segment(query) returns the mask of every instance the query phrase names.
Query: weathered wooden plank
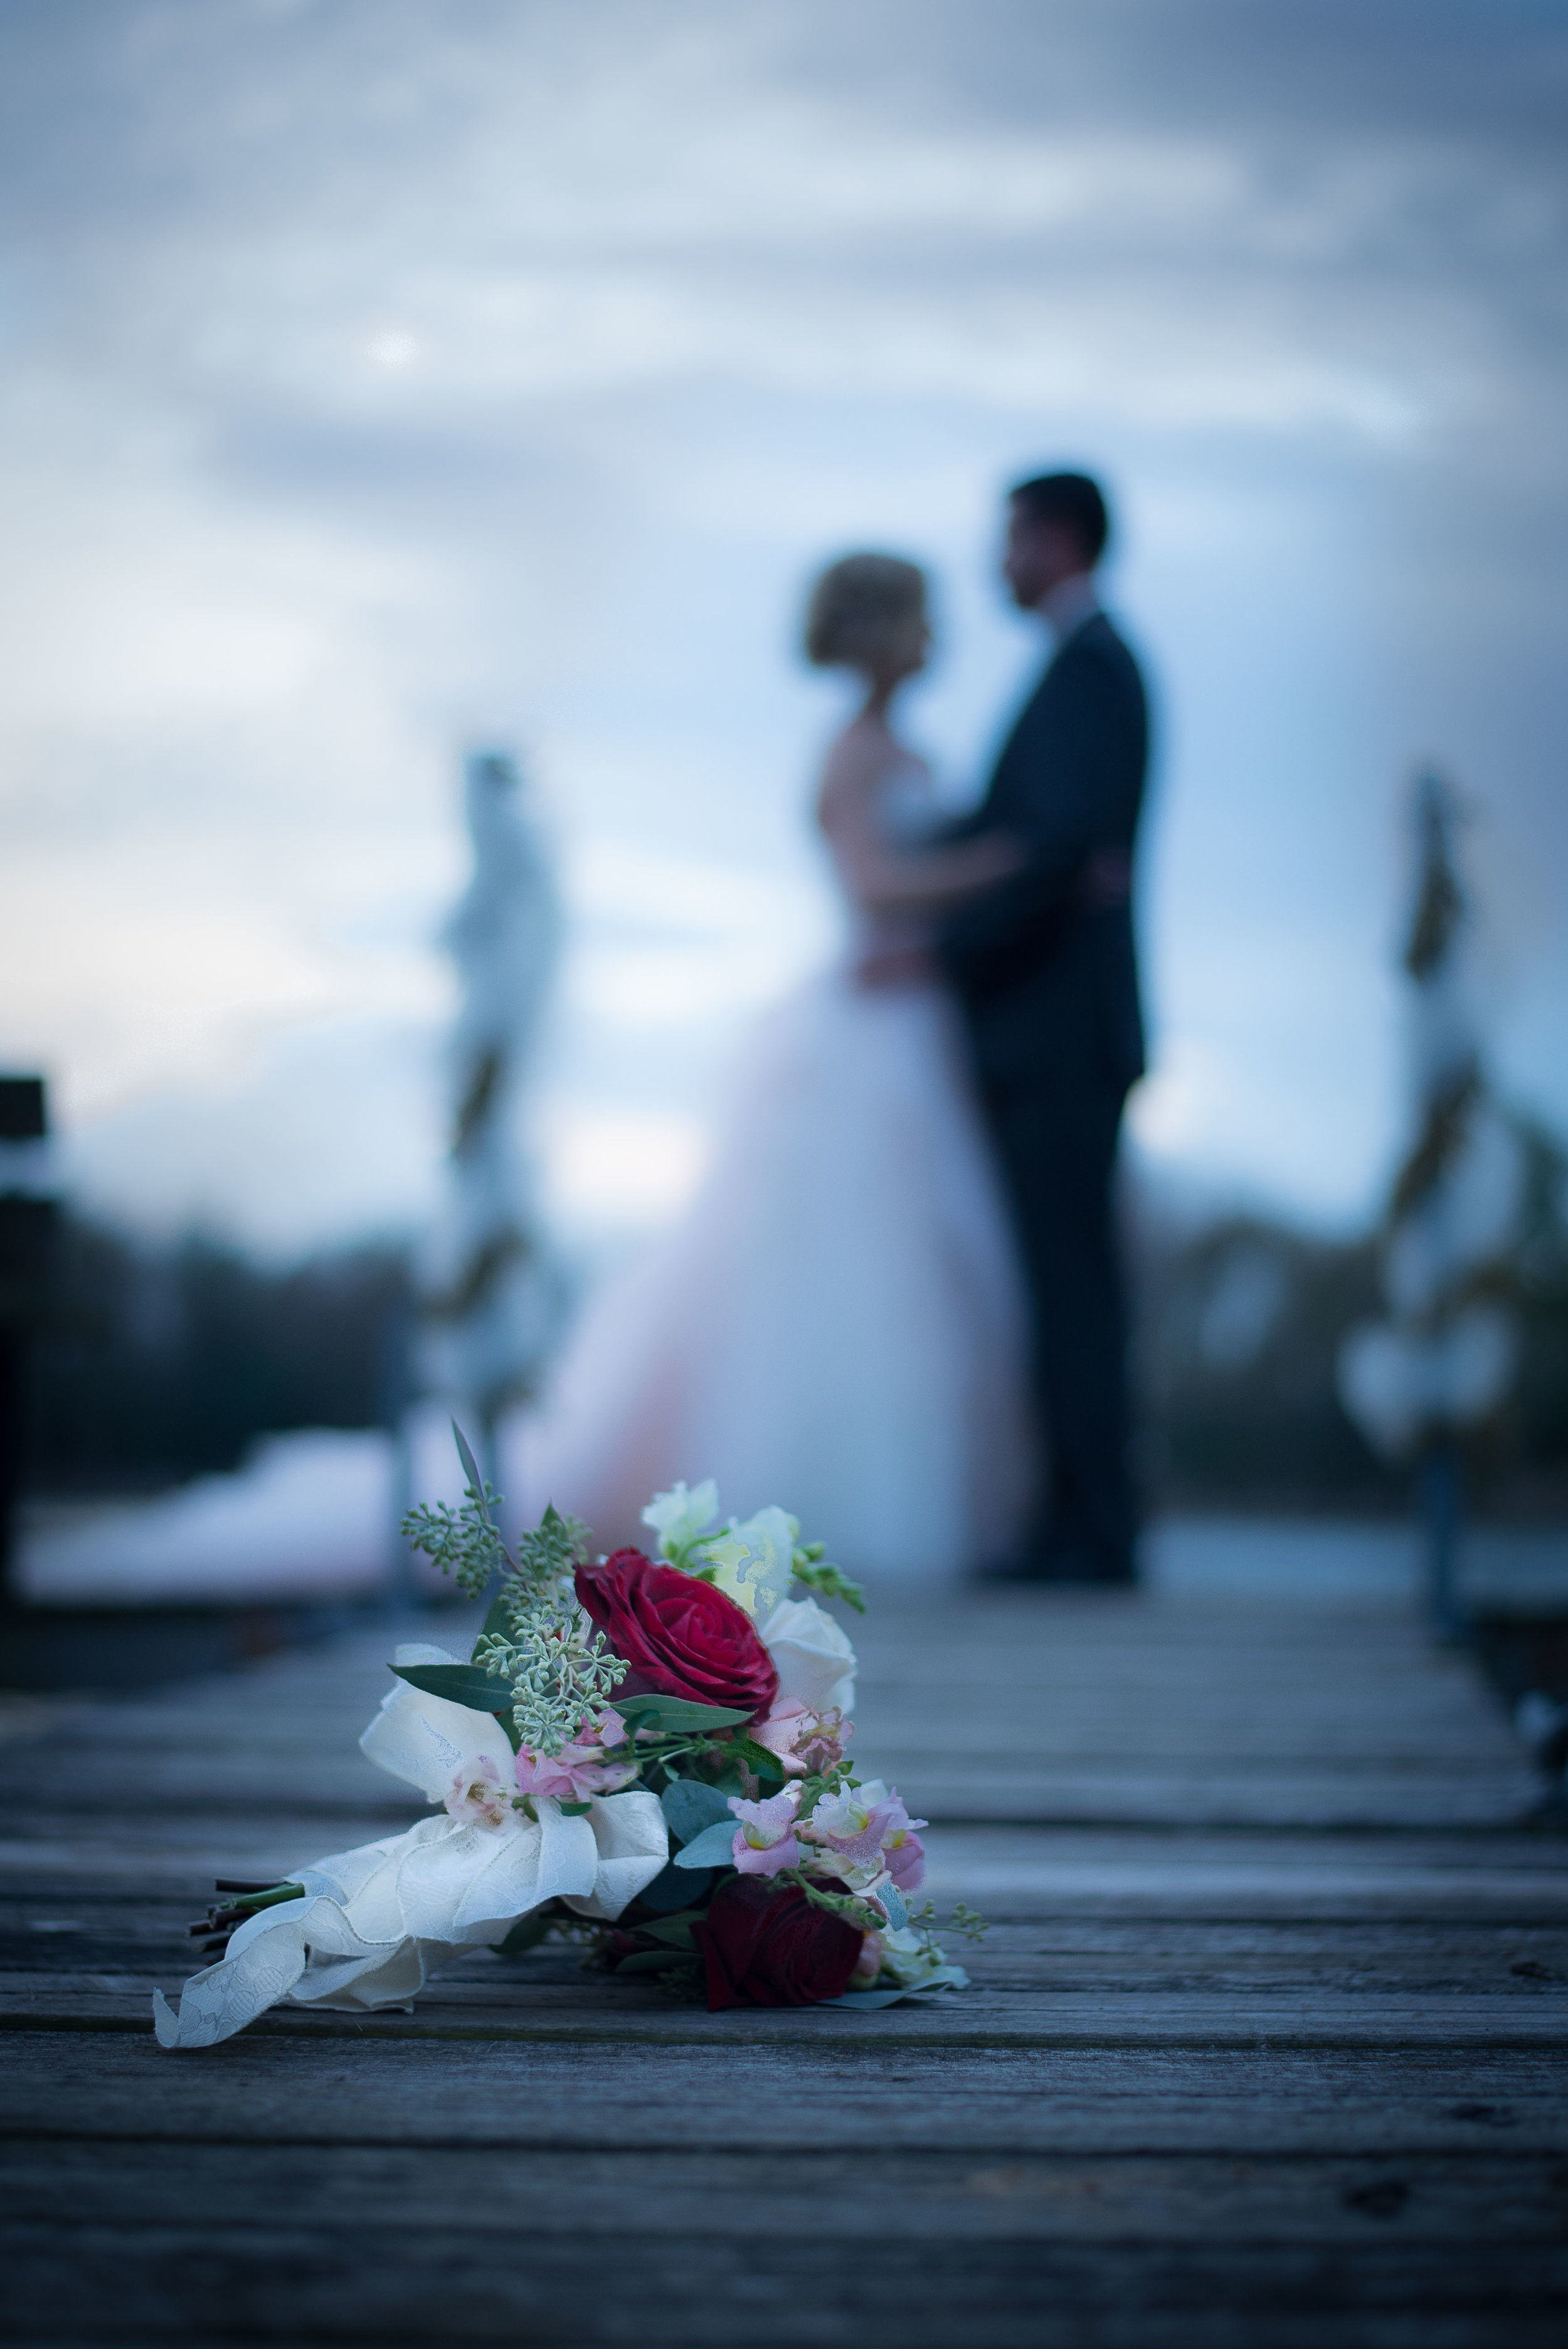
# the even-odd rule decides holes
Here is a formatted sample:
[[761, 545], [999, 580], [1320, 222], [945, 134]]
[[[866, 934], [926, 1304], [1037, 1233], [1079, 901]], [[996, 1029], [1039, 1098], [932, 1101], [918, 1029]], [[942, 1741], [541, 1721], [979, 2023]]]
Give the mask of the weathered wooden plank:
[[1302, 2156], [1030, 2154], [999, 2162], [941, 2147], [868, 2154], [826, 2146], [790, 2152], [740, 2144], [719, 2150], [665, 2150], [654, 2165], [632, 2149], [509, 2147], [499, 2189], [495, 2149], [452, 2145], [438, 2154], [400, 2147], [162, 2142], [154, 2148], [77, 2142], [0, 2146], [0, 2208], [13, 2225], [69, 2224], [84, 2209], [115, 2227], [232, 2227], [315, 2225], [337, 2234], [383, 2230], [393, 2209], [406, 2228], [427, 2232], [460, 2226], [487, 2207], [494, 2219], [551, 2206], [571, 2209], [576, 2233], [620, 2238], [634, 2189], [636, 2231], [690, 2235], [701, 2229], [744, 2235], [766, 2210], [769, 2228], [825, 2245], [877, 2237], [904, 2245], [939, 2232], [949, 2240], [1097, 2240], [1361, 2243], [1389, 2231], [1408, 2240], [1559, 2242], [1568, 2230], [1568, 2176], [1558, 2155], [1527, 2152], [1505, 2162], [1473, 2155]]
[[532, 2349], [588, 2344], [731, 2344], [738, 2337], [773, 2349], [888, 2337], [924, 2349], [983, 2341], [1000, 2349], [1093, 2344], [1144, 2349], [1322, 2349], [1326, 2337], [1359, 2349], [1528, 2349], [1559, 2341], [1568, 2284], [1568, 2249], [1522, 2241], [1223, 2244], [1068, 2243], [1020, 2239], [800, 2242], [769, 2227], [670, 2234], [644, 2229], [624, 2199], [613, 2259], [562, 2209], [516, 2202], [500, 2181], [466, 2224], [428, 2231], [388, 2223], [353, 2240], [317, 2226], [108, 2227], [88, 2215], [66, 2228], [5, 2226], [0, 2238], [15, 2311], [30, 2315], [33, 2341], [103, 2339], [106, 2307], [119, 2344], [200, 2339], [525, 2343]]
[[953, 2049], [825, 2033], [816, 2045], [739, 2036], [648, 2051], [570, 2041], [552, 2045], [344, 2039], [314, 2049], [289, 2036], [250, 2033], [199, 2056], [171, 2057], [145, 2037], [16, 2033], [6, 2043], [0, 2079], [0, 2126], [16, 2143], [265, 2144], [727, 2151], [734, 2147], [881, 2157], [898, 2150], [936, 2148], [985, 2160], [1027, 2154], [1393, 2156], [1568, 2154], [1568, 2101], [1562, 2054], [1510, 2050], [1221, 2048]]
[[[904, 2044], [953, 2047], [1300, 2046], [1493, 2046], [1568, 2048], [1568, 2002], [1379, 1997], [1253, 1999], [1183, 1994], [1088, 1996], [1047, 1992], [934, 1998], [866, 2016], [831, 2008], [716, 2015], [628, 1986], [621, 1992], [547, 1985], [525, 1991], [436, 1981], [412, 2008], [356, 2015], [281, 2004], [249, 2027], [258, 2032], [324, 2038], [476, 2038], [531, 2043], [569, 2038], [644, 2046], [734, 2044], [751, 2035], [770, 2045], [788, 2040], [813, 2045], [866, 2036], [883, 2045]], [[149, 1985], [117, 1976], [73, 1979], [17, 1977], [0, 1994], [0, 2029], [152, 2030]]]
[[[1282, 1771], [1271, 1763], [1207, 1762], [1182, 1755], [1113, 1766], [1092, 1758], [1047, 1770], [1032, 1759], [934, 1753], [883, 1744], [868, 1748], [879, 1774], [899, 1787], [913, 1808], [939, 1825], [998, 1823], [1328, 1831], [1378, 1829], [1413, 1833], [1514, 1828], [1540, 1806], [1540, 1785], [1522, 1763], [1506, 1772], [1431, 1767], [1421, 1773], [1329, 1763]], [[363, 1840], [407, 1827], [427, 1808], [380, 1773], [369, 1779], [363, 1758], [304, 1760], [297, 1752], [275, 1760], [255, 1752], [224, 1763], [221, 1793], [209, 1782], [194, 1793], [194, 1805], [206, 1820], [242, 1819], [263, 1808], [296, 1819], [302, 1832], [351, 1832]], [[144, 1760], [106, 1786], [62, 1771], [57, 1798], [79, 1791], [98, 1821], [179, 1822], [194, 1807], [189, 1764], [172, 1756], [154, 1766]]]
[[900, 1788], [912, 1808], [937, 1824], [1012, 1822], [1058, 1825], [1161, 1824], [1186, 1829], [1233, 1826], [1335, 1831], [1355, 1827], [1448, 1832], [1465, 1827], [1511, 1829], [1539, 1806], [1540, 1786], [1523, 1764], [1478, 1774], [1431, 1767], [1419, 1774], [1341, 1764], [1283, 1772], [1269, 1758], [1248, 1770], [1238, 1760], [1202, 1764], [1175, 1754], [1161, 1764], [1110, 1767], [1094, 1757], [1048, 1772], [1033, 1762], [1009, 1766], [990, 1758], [908, 1750], [884, 1744], [874, 1746], [879, 1775]]

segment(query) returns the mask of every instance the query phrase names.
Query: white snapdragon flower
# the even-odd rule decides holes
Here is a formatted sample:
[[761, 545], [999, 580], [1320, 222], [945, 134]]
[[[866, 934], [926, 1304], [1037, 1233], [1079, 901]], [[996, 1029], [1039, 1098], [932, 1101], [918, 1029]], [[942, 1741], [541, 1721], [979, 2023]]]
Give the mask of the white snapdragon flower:
[[838, 1792], [821, 1794], [810, 1816], [808, 1824], [826, 1836], [848, 1843], [863, 1837], [871, 1826], [876, 1807], [875, 1799], [869, 1799], [870, 1787], [847, 1787]]
[[717, 1585], [759, 1623], [766, 1622], [786, 1599], [793, 1576], [793, 1551], [799, 1534], [799, 1522], [775, 1505], [758, 1511], [744, 1523], [732, 1520], [727, 1529], [702, 1538], [699, 1562], [715, 1568]]
[[684, 1482], [678, 1483], [668, 1492], [658, 1494], [642, 1512], [642, 1522], [658, 1534], [660, 1553], [667, 1559], [676, 1560], [712, 1526], [718, 1513], [718, 1497], [716, 1481], [709, 1478], [690, 1492]]
[[905, 1927], [898, 1930], [883, 1929], [880, 1934], [882, 1970], [903, 1988], [913, 1989], [939, 1982], [966, 1981], [963, 1969], [948, 1965], [939, 1948], [935, 1948], [914, 1928]]

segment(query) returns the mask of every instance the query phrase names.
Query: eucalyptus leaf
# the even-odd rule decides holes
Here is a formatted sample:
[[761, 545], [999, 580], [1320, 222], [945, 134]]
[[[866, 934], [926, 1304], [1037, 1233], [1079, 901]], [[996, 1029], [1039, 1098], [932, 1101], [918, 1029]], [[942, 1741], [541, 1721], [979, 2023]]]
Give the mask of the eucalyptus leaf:
[[822, 2004], [870, 2012], [903, 2001], [954, 1988], [968, 1987], [969, 1977], [962, 1967], [942, 1966], [915, 1984], [904, 1987], [879, 1988], [864, 1992], [848, 1992], [834, 1999], [819, 2002]]
[[671, 1862], [635, 1897], [640, 1907], [657, 1914], [683, 1909], [704, 1899], [713, 1878], [713, 1869], [696, 1871], [678, 1868]]
[[471, 1664], [391, 1666], [394, 1673], [421, 1692], [481, 1713], [495, 1713], [511, 1708], [512, 1698], [510, 1683]]
[[657, 1693], [649, 1693], [623, 1698], [616, 1694], [610, 1701], [629, 1727], [652, 1729], [663, 1733], [684, 1731], [715, 1730], [745, 1723], [752, 1717], [748, 1712], [705, 1705]]
[[789, 1777], [779, 1757], [748, 1735], [734, 1737], [727, 1742], [724, 1751], [727, 1758], [759, 1779], [772, 1783], [781, 1789]]
[[567, 1817], [580, 1817], [588, 1816], [592, 1809], [592, 1803], [587, 1801], [561, 1800], [558, 1805], [562, 1816]]
[[907, 1909], [901, 1893], [892, 1882], [877, 1888], [875, 1898], [882, 1903], [887, 1913], [890, 1925], [893, 1930], [903, 1930], [908, 1923]]
[[655, 1971], [676, 1964], [690, 1962], [690, 1952], [677, 1948], [670, 1948], [665, 1950], [640, 1951], [619, 1961], [614, 1970], [619, 1974]]
[[536, 1909], [521, 1919], [511, 1930], [502, 1941], [494, 1946], [496, 1955], [506, 1958], [519, 1957], [545, 1939], [551, 1929], [551, 1919], [544, 1909]]
[[472, 1452], [463, 1433], [454, 1418], [451, 1423], [455, 1441], [469, 1484], [473, 1489], [480, 1513], [487, 1524], [492, 1524], [489, 1508], [485, 1499], [486, 1486]]
[[686, 1843], [714, 1823], [734, 1822], [726, 1797], [718, 1789], [702, 1781], [676, 1778], [665, 1786], [660, 1799], [669, 1831], [677, 1843]]
[[685, 1870], [733, 1864], [733, 1847], [737, 1824], [733, 1817], [726, 1821], [717, 1821], [703, 1830], [673, 1857], [672, 1865]]
[[692, 1930], [693, 1920], [688, 1914], [645, 1925], [640, 1929], [663, 1945], [678, 1948], [688, 1952], [695, 1949]]

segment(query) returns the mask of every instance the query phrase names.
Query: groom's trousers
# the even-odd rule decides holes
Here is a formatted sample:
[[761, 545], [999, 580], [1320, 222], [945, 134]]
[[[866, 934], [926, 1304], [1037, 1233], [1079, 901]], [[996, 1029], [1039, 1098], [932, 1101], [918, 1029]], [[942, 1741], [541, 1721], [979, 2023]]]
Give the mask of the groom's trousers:
[[1040, 1463], [1049, 1462], [1026, 1548], [1027, 1562], [1038, 1573], [1114, 1580], [1130, 1578], [1135, 1568], [1136, 1506], [1130, 1465], [1126, 1303], [1113, 1194], [1124, 1089], [1047, 1087], [985, 1090], [985, 1107], [1018, 1241], [1028, 1291], [1034, 1391], [1041, 1427]]

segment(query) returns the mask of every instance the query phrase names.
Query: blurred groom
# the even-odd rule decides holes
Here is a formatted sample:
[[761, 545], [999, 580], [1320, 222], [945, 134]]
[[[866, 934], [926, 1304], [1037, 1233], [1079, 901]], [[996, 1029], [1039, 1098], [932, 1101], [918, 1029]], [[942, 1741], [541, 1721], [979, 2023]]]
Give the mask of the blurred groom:
[[1089, 477], [1064, 471], [1023, 481], [1010, 494], [1004, 574], [1016, 605], [1041, 619], [1053, 639], [1053, 657], [1005, 743], [985, 796], [963, 830], [1003, 830], [1026, 843], [1027, 867], [947, 917], [939, 940], [943, 964], [965, 1017], [984, 1107], [1011, 1208], [1029, 1295], [1041, 1495], [1019, 1556], [992, 1563], [987, 1575], [1006, 1580], [1124, 1583], [1134, 1579], [1137, 1513], [1129, 1459], [1126, 1309], [1112, 1195], [1123, 1101], [1145, 1065], [1130, 900], [1133, 850], [1148, 760], [1145, 690], [1133, 656], [1100, 606], [1095, 574], [1109, 534], [1106, 499]]

